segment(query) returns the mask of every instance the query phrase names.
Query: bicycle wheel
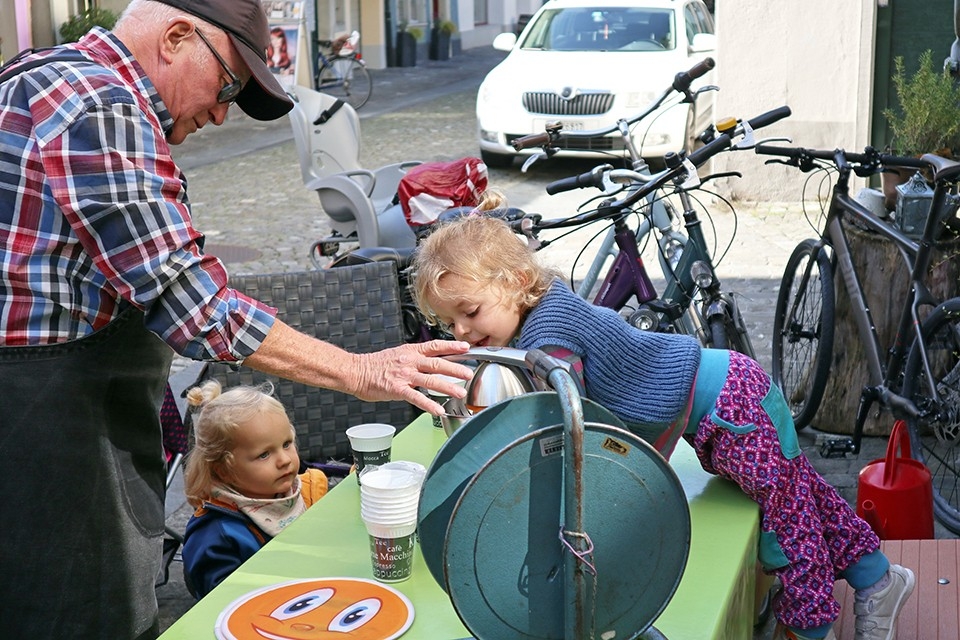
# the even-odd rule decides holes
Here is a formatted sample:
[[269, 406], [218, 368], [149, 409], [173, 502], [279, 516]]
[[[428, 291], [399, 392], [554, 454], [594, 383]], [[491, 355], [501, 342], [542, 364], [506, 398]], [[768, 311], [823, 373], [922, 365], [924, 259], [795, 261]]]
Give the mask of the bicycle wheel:
[[335, 57], [322, 67], [318, 75], [317, 90], [340, 99], [349, 104], [355, 109], [362, 107], [368, 100], [372, 91], [372, 82], [370, 74], [363, 63], [352, 57]]
[[735, 351], [756, 359], [755, 353], [737, 304], [730, 294], [723, 294], [726, 311], [721, 315], [714, 316], [708, 321], [712, 348]]
[[798, 245], [789, 259], [781, 283], [775, 310], [772, 351], [772, 380], [781, 388], [790, 408], [797, 431], [811, 423], [820, 405], [828, 376], [833, 342], [835, 304], [831, 263], [825, 251], [819, 248], [814, 240], [807, 240]]
[[922, 335], [926, 349], [926, 357], [931, 369], [932, 379], [940, 397], [939, 404], [931, 396], [928, 381], [924, 371], [920, 345], [916, 341], [912, 347], [904, 372], [903, 396], [911, 398], [922, 416], [908, 421], [912, 457], [926, 465], [932, 476], [935, 515], [946, 528], [960, 535], [960, 439], [960, 298], [954, 298], [939, 305], [923, 323]]

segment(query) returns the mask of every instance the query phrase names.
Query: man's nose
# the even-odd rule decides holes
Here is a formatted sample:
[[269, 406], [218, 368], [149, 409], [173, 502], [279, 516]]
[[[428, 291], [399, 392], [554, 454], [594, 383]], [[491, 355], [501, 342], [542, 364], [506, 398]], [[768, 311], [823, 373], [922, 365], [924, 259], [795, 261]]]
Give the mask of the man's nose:
[[210, 112], [212, 116], [211, 120], [212, 120], [214, 124], [218, 126], [222, 125], [226, 118], [228, 110], [230, 106], [229, 104], [218, 103]]

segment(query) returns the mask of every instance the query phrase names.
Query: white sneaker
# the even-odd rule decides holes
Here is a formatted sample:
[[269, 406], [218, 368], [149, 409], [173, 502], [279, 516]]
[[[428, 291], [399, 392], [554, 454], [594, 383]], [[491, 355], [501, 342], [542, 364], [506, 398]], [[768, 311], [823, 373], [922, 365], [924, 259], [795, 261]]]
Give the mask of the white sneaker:
[[888, 570], [890, 580], [886, 587], [868, 597], [863, 597], [856, 591], [854, 609], [856, 617], [855, 626], [855, 640], [894, 640], [896, 636], [895, 624], [898, 614], [915, 587], [915, 576], [910, 569], [894, 564]]

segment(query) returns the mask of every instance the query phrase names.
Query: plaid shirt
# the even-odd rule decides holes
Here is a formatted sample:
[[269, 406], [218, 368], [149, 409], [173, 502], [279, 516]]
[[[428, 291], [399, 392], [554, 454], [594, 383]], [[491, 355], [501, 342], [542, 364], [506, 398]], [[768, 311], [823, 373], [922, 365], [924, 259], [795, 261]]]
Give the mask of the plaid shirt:
[[26, 71], [0, 85], [0, 343], [7, 346], [57, 343], [82, 337], [105, 326], [130, 304], [144, 311], [146, 326], [179, 353], [193, 359], [239, 361], [255, 352], [274, 322], [275, 310], [228, 288], [225, 268], [217, 258], [202, 254], [203, 237], [192, 225], [185, 178], [173, 161], [164, 133], [174, 122], [150, 81], [122, 42], [98, 27], [74, 46], [92, 62], [55, 62]]

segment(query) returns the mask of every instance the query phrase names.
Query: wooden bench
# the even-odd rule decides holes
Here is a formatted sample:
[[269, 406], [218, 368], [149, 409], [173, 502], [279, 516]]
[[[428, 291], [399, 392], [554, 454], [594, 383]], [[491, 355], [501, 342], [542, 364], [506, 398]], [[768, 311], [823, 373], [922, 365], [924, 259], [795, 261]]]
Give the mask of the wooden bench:
[[[899, 540], [883, 541], [881, 547], [892, 563], [900, 564], [913, 570], [916, 576], [916, 587], [900, 614], [897, 625], [897, 639], [902, 640], [957, 640], [960, 636], [960, 539], [943, 539], [939, 540]], [[854, 636], [854, 592], [845, 581], [839, 581], [835, 594], [842, 607], [841, 616], [835, 627], [837, 640], [852, 640]]]

